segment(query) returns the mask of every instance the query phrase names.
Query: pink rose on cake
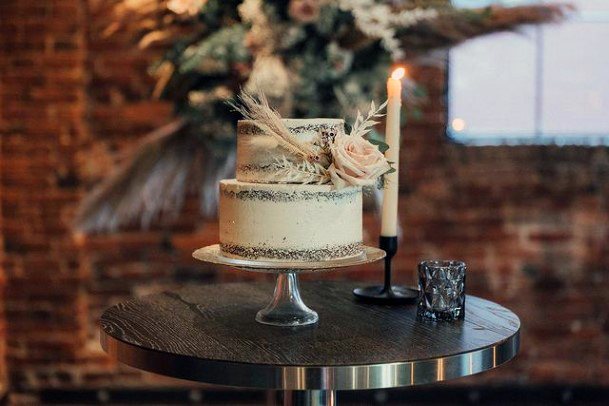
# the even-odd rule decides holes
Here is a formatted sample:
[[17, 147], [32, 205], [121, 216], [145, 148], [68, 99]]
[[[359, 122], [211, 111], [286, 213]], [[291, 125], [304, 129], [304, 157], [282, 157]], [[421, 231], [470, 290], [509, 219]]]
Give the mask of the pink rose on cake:
[[338, 188], [345, 187], [351, 185], [360, 186], [373, 185], [380, 176], [390, 171], [391, 167], [387, 160], [377, 147], [364, 138], [356, 135], [337, 134], [333, 142], [330, 147], [333, 162], [328, 169], [332, 183]]

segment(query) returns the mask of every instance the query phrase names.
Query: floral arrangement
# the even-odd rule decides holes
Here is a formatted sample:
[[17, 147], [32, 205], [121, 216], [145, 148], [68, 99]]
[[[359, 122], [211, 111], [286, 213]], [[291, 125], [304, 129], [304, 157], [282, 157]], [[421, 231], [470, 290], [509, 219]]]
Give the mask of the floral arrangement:
[[378, 141], [375, 145], [363, 137], [372, 130], [372, 126], [377, 123], [374, 119], [383, 116], [380, 112], [385, 108], [387, 101], [377, 108], [372, 101], [367, 117], [363, 118], [359, 112], [349, 135], [337, 134], [332, 141], [329, 147], [332, 158], [332, 164], [327, 168], [333, 184], [339, 188], [348, 185], [372, 185], [383, 175], [396, 171], [385, 158], [379, 147], [383, 149], [388, 148], [387, 144]]
[[[177, 121], [143, 139], [141, 145], [119, 170], [101, 183], [82, 203], [76, 224], [81, 232], [113, 231], [122, 225], [140, 224], [144, 228], [160, 218], [177, 214], [187, 193], [199, 192], [202, 214], [214, 214], [217, 197], [216, 180], [230, 176], [234, 166], [234, 133], [238, 115], [225, 104], [235, 99], [241, 87], [249, 91], [257, 87], [268, 97], [269, 103], [283, 115], [290, 117], [357, 117], [357, 111], [366, 108], [369, 100], [384, 99], [384, 82], [390, 67], [394, 62], [409, 63], [441, 61], [442, 51], [469, 38], [526, 24], [555, 21], [563, 15], [563, 6], [545, 4], [515, 7], [456, 8], [446, 0], [114, 0], [109, 2], [97, 2], [97, 7], [113, 7], [112, 18], [101, 35], [112, 35], [120, 30], [132, 32], [139, 47], [164, 50], [164, 55], [150, 70], [157, 80], [150, 96], [170, 100], [175, 104]], [[357, 137], [335, 139], [332, 147], [337, 159], [326, 169], [333, 182], [348, 182], [375, 177], [383, 170], [380, 156]], [[412, 116], [417, 114], [416, 104], [425, 100], [424, 90], [412, 82], [403, 86], [409, 93], [407, 110]], [[369, 131], [372, 140], [381, 138], [368, 124], [368, 118], [360, 117], [352, 131]], [[359, 167], [352, 159], [359, 154], [366, 154], [366, 168]]]
[[376, 145], [364, 138], [378, 122], [373, 119], [383, 117], [382, 110], [386, 107], [387, 101], [377, 108], [372, 101], [369, 112], [365, 119], [359, 111], [350, 133], [327, 134], [323, 133], [319, 134], [319, 141], [310, 144], [301, 142], [293, 136], [283, 122], [279, 113], [270, 107], [267, 97], [258, 90], [257, 96], [243, 90], [238, 97], [240, 104], [228, 103], [247, 119], [255, 121], [257, 126], [270, 135], [287, 151], [300, 159], [300, 163], [294, 163], [285, 156], [277, 158], [275, 168], [282, 176], [277, 178], [280, 183], [322, 184], [331, 183], [337, 188], [349, 186], [371, 186], [383, 175], [394, 171], [379, 148], [387, 148], [387, 145], [381, 142]]

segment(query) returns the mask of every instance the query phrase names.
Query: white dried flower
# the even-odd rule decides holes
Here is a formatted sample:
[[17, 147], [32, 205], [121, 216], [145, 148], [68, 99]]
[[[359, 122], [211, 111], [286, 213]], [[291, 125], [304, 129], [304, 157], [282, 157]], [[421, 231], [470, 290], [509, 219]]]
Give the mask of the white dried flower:
[[251, 24], [251, 28], [247, 33], [245, 37], [245, 46], [254, 54], [261, 54], [268, 55], [272, 54], [275, 47], [276, 38], [274, 33], [270, 26], [268, 19], [263, 9], [263, 4], [262, 0], [245, 0], [242, 4], [238, 6], [238, 11], [240, 16], [243, 21]]
[[241, 18], [245, 22], [249, 22], [251, 23], [261, 18], [265, 18], [262, 12], [262, 0], [244, 0], [243, 3], [238, 6], [238, 11]]
[[282, 60], [278, 56], [261, 56], [257, 57], [254, 63], [253, 69], [245, 86], [246, 90], [251, 92], [260, 91], [269, 96], [275, 98], [279, 98], [284, 96], [288, 92], [290, 83], [289, 74]]
[[373, 0], [339, 0], [339, 7], [344, 11], [350, 12], [354, 17], [357, 28], [369, 37], [379, 39], [382, 45], [392, 56], [394, 60], [401, 59], [405, 56], [404, 52], [400, 47], [399, 41], [396, 38], [396, 29], [407, 28], [425, 20], [435, 19], [439, 15], [436, 9], [424, 9], [418, 8], [410, 10], [405, 10], [398, 13], [393, 13], [387, 4], [378, 4]]
[[207, 0], [170, 0], [167, 5], [167, 8], [177, 14], [187, 14], [193, 16], [199, 13], [203, 7], [207, 2]]

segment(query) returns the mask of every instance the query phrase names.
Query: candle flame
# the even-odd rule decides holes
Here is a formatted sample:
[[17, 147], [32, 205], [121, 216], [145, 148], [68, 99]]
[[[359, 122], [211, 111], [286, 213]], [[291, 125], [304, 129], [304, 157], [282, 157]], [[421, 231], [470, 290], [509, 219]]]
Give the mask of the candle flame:
[[400, 80], [405, 76], [406, 72], [405, 68], [403, 67], [397, 67], [391, 74], [391, 78], [395, 80]]

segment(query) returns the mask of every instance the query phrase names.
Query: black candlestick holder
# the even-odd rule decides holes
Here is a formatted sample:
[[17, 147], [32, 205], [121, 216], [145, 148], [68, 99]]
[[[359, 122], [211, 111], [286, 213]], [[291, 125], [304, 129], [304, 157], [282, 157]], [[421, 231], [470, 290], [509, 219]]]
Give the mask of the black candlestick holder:
[[418, 290], [405, 286], [395, 286], [391, 284], [392, 272], [392, 260], [397, 252], [398, 242], [397, 237], [388, 237], [380, 236], [379, 243], [379, 247], [386, 252], [385, 262], [384, 285], [377, 285], [354, 289], [353, 293], [360, 300], [372, 303], [381, 304], [397, 304], [416, 303], [418, 296]]

